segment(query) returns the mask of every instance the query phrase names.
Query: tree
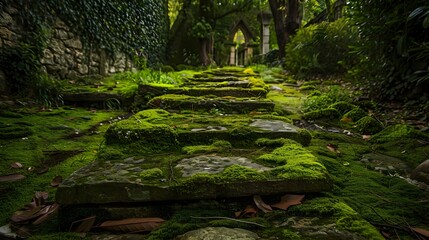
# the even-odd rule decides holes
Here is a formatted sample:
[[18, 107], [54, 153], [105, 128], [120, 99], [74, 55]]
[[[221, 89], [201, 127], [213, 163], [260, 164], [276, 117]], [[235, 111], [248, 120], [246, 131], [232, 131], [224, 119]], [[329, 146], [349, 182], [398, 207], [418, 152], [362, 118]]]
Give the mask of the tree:
[[300, 0], [269, 0], [270, 7], [273, 17], [275, 30], [279, 49], [279, 58], [284, 60], [285, 54], [285, 47], [288, 40], [291, 35], [295, 34], [298, 28], [300, 27], [302, 18]]

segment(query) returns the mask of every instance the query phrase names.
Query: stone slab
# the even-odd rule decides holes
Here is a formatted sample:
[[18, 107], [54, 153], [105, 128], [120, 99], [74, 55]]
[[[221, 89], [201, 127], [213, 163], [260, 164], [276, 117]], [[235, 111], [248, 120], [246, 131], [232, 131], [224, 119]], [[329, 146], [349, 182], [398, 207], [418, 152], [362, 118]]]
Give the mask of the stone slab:
[[205, 98], [189, 96], [179, 95], [169, 94], [171, 95], [164, 95], [156, 97], [152, 99], [148, 102], [148, 106], [154, 108], [158, 108], [172, 110], [218, 110], [224, 112], [231, 112], [246, 113], [257, 110], [270, 112], [274, 110], [275, 103], [271, 101], [267, 100], [256, 99], [248, 98]]
[[172, 86], [152, 85], [139, 85], [138, 92], [141, 95], [146, 96], [150, 96], [154, 97], [166, 94], [179, 94], [191, 96], [203, 96], [212, 95], [220, 97], [230, 96], [235, 97], [256, 97], [265, 98], [268, 92], [266, 89], [260, 88], [253, 88], [231, 87], [216, 88], [206, 87], [176, 87]]
[[[306, 162], [303, 166], [312, 168], [310, 175], [299, 166], [293, 170], [294, 174], [290, 175], [277, 175], [280, 169], [273, 166], [262, 165], [254, 160], [238, 156], [201, 155], [196, 157], [184, 157], [178, 161], [173, 158], [167, 162], [153, 159], [149, 156], [145, 158], [129, 158], [121, 160], [103, 161], [96, 161], [76, 171], [59, 186], [56, 196], [56, 201], [63, 205], [93, 204], [133, 203], [210, 199], [243, 197], [257, 195], [267, 195], [291, 192], [298, 192], [302, 193], [328, 191], [332, 185], [325, 168], [319, 162], [311, 166]], [[164, 169], [161, 173], [149, 179], [141, 176], [155, 167], [160, 171]]]

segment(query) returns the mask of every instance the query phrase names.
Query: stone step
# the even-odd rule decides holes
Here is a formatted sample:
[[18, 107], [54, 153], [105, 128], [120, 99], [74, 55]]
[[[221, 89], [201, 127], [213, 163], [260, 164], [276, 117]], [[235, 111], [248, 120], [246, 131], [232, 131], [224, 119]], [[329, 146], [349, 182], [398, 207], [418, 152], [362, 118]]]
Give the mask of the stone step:
[[139, 89], [138, 92], [140, 96], [147, 96], [151, 97], [158, 96], [166, 94], [179, 94], [193, 96], [201, 96], [212, 95], [222, 97], [226, 96], [239, 97], [254, 97], [265, 98], [269, 90], [262, 87], [243, 88], [241, 87], [225, 87], [221, 88], [203, 87], [177, 87], [170, 85], [145, 84], [143, 85], [139, 85]]
[[184, 87], [191, 87], [210, 88], [221, 88], [234, 87], [245, 88], [249, 88], [253, 87], [251, 81], [247, 80], [241, 80], [239, 81], [222, 81], [218, 82], [204, 81], [188, 81], [183, 84]]
[[270, 100], [253, 98], [244, 98], [210, 97], [208, 96], [198, 97], [183, 95], [169, 94], [152, 98], [147, 105], [152, 108], [158, 108], [170, 110], [192, 110], [199, 111], [197, 110], [217, 111], [225, 113], [248, 113], [253, 111], [272, 112], [274, 109], [275, 103]]
[[288, 118], [270, 115], [259, 115], [217, 114], [198, 114], [193, 112], [189, 113], [170, 113], [164, 110], [158, 109], [150, 109], [139, 112], [128, 119], [112, 124], [106, 132], [105, 136], [107, 144], [128, 144], [136, 142], [144, 145], [148, 147], [154, 144], [168, 146], [178, 146], [194, 143], [202, 144], [207, 143], [214, 139], [231, 141], [235, 145], [245, 145], [260, 138], [283, 138], [292, 139], [304, 145], [308, 145], [311, 140], [311, 136], [307, 131], [290, 124]]
[[331, 183], [328, 173], [325, 167], [317, 161], [316, 157], [297, 143], [289, 142], [283, 146], [267, 152], [252, 150], [245, 156], [238, 155], [240, 151], [232, 149], [225, 153], [195, 155], [177, 152], [161, 155], [149, 155], [141, 157], [131, 157], [124, 159], [98, 160], [75, 172], [61, 184], [56, 193], [56, 201], [62, 205], [74, 205], [157, 202], [170, 201], [210, 199], [243, 197], [247, 196], [281, 194], [291, 192], [305, 193], [326, 191], [330, 189]]

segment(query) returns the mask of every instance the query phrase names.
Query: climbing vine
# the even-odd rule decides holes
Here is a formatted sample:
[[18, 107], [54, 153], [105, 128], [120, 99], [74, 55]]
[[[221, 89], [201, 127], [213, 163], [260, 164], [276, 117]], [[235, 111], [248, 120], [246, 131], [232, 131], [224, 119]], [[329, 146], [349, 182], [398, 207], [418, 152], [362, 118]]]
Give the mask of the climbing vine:
[[19, 19], [23, 25], [29, 29], [34, 29], [35, 26], [42, 26], [47, 25], [57, 17], [64, 21], [80, 36], [82, 41], [87, 48], [94, 47], [104, 48], [109, 52], [121, 51], [131, 55], [137, 50], [142, 51], [147, 58], [149, 63], [156, 63], [164, 60], [165, 50], [169, 25], [167, 1], [139, 0], [132, 0], [126, 1], [114, 0], [110, 1], [96, 0], [89, 1], [69, 0], [60, 1], [52, 0], [37, 1], [23, 0], [5, 0], [0, 3], [0, 11], [12, 3], [19, 11]]

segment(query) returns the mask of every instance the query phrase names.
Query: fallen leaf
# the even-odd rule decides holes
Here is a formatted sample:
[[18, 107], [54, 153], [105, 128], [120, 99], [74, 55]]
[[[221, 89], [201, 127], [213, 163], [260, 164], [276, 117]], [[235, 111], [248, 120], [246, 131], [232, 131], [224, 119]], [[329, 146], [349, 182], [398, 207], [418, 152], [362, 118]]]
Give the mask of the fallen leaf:
[[257, 211], [257, 209], [252, 205], [247, 205], [245, 209], [242, 211], [235, 212], [235, 217], [238, 218], [251, 218], [256, 217]]
[[34, 197], [33, 196], [33, 201], [37, 207], [38, 206], [43, 205], [48, 198], [49, 197], [49, 193], [46, 192], [36, 191]]
[[281, 196], [281, 201], [275, 204], [271, 205], [273, 207], [284, 210], [287, 210], [290, 206], [302, 204], [301, 203], [305, 196], [306, 195], [304, 195], [287, 194], [282, 197]]
[[272, 210], [271, 206], [270, 206], [263, 201], [261, 197], [262, 196], [256, 195], [255, 196], [254, 194], [253, 199], [257, 207], [261, 210], [266, 213], [267, 212], [271, 212]]
[[17, 181], [25, 178], [25, 176], [20, 174], [9, 174], [11, 175], [6, 175], [0, 176], [0, 182], [8, 182]]
[[63, 180], [62, 176], [56, 176], [51, 182], [51, 186], [53, 187], [57, 187], [61, 184]]
[[[96, 216], [94, 215], [80, 220], [74, 221], [71, 225], [69, 231], [79, 233], [88, 233], [94, 224], [96, 219]], [[76, 224], [81, 223], [78, 225]], [[78, 226], [75, 226], [76, 225]]]
[[100, 227], [106, 230], [113, 231], [129, 233], [134, 233], [151, 231], [159, 227], [166, 220], [159, 218], [129, 218], [127, 219], [111, 221], [106, 221], [102, 223], [99, 227]]
[[24, 166], [20, 163], [18, 162], [14, 162], [10, 164], [10, 167], [16, 169], [22, 168]]
[[47, 166], [43, 166], [39, 168], [38, 167], [37, 172], [39, 174], [43, 174], [49, 171], [49, 167]]
[[15, 212], [10, 219], [13, 222], [17, 223], [21, 223], [29, 221], [38, 217], [44, 213], [41, 213], [41, 208], [42, 210], [43, 206], [38, 206], [36, 207], [28, 210], [20, 211]]
[[53, 205], [49, 205], [44, 208], [39, 212], [41, 212], [41, 216], [33, 222], [34, 225], [38, 225], [44, 222], [50, 218], [53, 215], [57, 213], [59, 208], [59, 204], [55, 203], [51, 204]]
[[330, 143], [326, 145], [329, 151], [336, 153], [340, 153], [340, 151], [339, 151], [337, 146], [333, 144], [330, 144]]
[[429, 239], [429, 230], [424, 229], [420, 228], [415, 228], [411, 227], [411, 230], [425, 237], [428, 237]]

